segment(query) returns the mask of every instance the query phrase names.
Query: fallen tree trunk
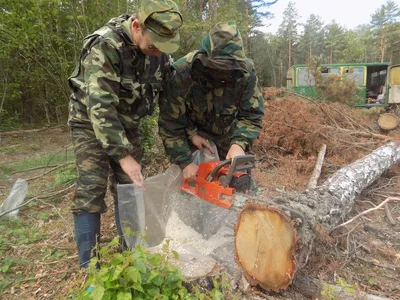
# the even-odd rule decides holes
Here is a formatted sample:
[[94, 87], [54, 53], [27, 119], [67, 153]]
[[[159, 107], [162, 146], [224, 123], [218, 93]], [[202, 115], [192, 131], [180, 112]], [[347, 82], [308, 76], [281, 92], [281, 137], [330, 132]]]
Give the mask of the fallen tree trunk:
[[313, 189], [309, 189], [301, 193], [292, 193], [269, 199], [255, 198], [247, 202], [239, 215], [235, 230], [235, 257], [238, 264], [242, 268], [247, 279], [251, 285], [258, 285], [267, 290], [278, 291], [286, 288], [292, 283], [295, 273], [304, 267], [313, 248], [313, 243], [318, 235], [326, 234], [343, 221], [352, 208], [356, 197], [361, 191], [370, 185], [395, 164], [400, 161], [400, 144], [392, 142], [377, 149], [363, 158], [339, 170], [320, 187]]

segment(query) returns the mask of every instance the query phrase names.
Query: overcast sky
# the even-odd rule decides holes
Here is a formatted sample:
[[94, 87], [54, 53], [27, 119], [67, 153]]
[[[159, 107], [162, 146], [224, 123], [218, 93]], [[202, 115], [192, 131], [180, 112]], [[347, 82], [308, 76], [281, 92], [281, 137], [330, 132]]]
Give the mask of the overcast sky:
[[[299, 18], [298, 23], [305, 23], [310, 14], [320, 15], [325, 25], [329, 23], [334, 19], [341, 25], [346, 27], [348, 29], [352, 29], [361, 24], [366, 24], [370, 22], [370, 17], [381, 5], [386, 3], [386, 0], [374, 0], [370, 1], [366, 0], [293, 0], [298, 11]], [[289, 0], [278, 0], [278, 2], [269, 7], [267, 10], [274, 14], [274, 18], [263, 23], [270, 23], [270, 26], [262, 28], [262, 31], [267, 32], [276, 33], [277, 30], [283, 19], [283, 13], [289, 2]], [[394, 2], [400, 5], [400, 0], [394, 0]]]

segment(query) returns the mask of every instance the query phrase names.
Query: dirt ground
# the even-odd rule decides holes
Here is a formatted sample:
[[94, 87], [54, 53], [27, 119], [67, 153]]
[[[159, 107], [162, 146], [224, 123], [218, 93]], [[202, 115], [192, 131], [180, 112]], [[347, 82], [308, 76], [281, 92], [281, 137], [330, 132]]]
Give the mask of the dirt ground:
[[[16, 178], [29, 179], [29, 192], [27, 198], [43, 195], [49, 195], [22, 208], [18, 217], [44, 237], [36, 239], [28, 234], [26, 241], [13, 241], [10, 233], [9, 240], [0, 240], [4, 254], [0, 259], [0, 299], [60, 299], [73, 298], [74, 292], [84, 284], [87, 273], [79, 269], [73, 234], [72, 216], [69, 209], [74, 187], [70, 184], [51, 187], [57, 176], [57, 170], [44, 175], [50, 169], [51, 161], [48, 167], [4, 176], [1, 167], [29, 158], [42, 156], [51, 153], [72, 152], [67, 127], [51, 130], [0, 137], [0, 203], [6, 198]], [[266, 101], [266, 115], [262, 133], [254, 148], [258, 164], [254, 175], [265, 198], [276, 195], [282, 191], [300, 191], [305, 189], [315, 164], [321, 144], [326, 144], [328, 149], [319, 184], [341, 167], [354, 161], [387, 142], [400, 139], [400, 129], [388, 133], [379, 131], [376, 125], [377, 116], [371, 113], [348, 109], [340, 105], [319, 105], [298, 99], [279, 98]], [[341, 229], [333, 232], [328, 240], [318, 241], [304, 272], [310, 277], [325, 283], [392, 299], [400, 299], [400, 202], [388, 202], [387, 211], [380, 209], [367, 214]], [[389, 196], [398, 197], [400, 193], [400, 166], [396, 165], [357, 198], [349, 219], [366, 210], [378, 205]], [[116, 236], [111, 198], [107, 195], [109, 209], [102, 219], [102, 234], [104, 239]], [[275, 299], [305, 299], [293, 286], [283, 293], [262, 293], [262, 298]], [[152, 166], [152, 157], [148, 158], [147, 176], [159, 172], [168, 165], [161, 153], [157, 158], [156, 166]], [[336, 299], [331, 295], [325, 295], [318, 299]], [[388, 216], [392, 218], [393, 225], [389, 222]], [[19, 258], [27, 263], [18, 263]], [[16, 262], [10, 264], [10, 258]]]

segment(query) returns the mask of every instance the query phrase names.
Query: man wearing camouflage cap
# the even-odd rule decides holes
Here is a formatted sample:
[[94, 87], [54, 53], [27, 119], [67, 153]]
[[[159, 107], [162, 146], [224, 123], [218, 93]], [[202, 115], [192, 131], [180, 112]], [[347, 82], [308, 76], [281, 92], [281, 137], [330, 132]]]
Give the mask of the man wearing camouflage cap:
[[253, 63], [250, 59], [245, 56], [242, 39], [235, 23], [218, 23], [203, 40], [200, 49], [190, 53], [173, 63], [173, 76], [168, 80], [167, 93], [167, 98], [160, 103], [160, 117], [159, 121], [160, 133], [167, 153], [171, 161], [180, 166], [186, 179], [194, 180], [198, 166], [191, 162], [191, 149], [193, 145], [200, 149], [206, 147], [212, 150], [208, 142], [209, 139], [216, 144], [220, 158], [232, 158], [250, 151], [254, 140], [259, 136], [264, 112], [263, 101]]
[[70, 98], [70, 108], [69, 123], [76, 156], [78, 175], [76, 190], [72, 209], [74, 216], [75, 231], [80, 265], [86, 268], [93, 248], [100, 234], [100, 214], [106, 211], [104, 199], [107, 187], [109, 169], [112, 170], [114, 180], [111, 185], [115, 206], [115, 220], [119, 234], [122, 235], [119, 220], [116, 190], [116, 183], [133, 183], [141, 185], [144, 179], [141, 172], [141, 146], [139, 134], [140, 119], [153, 113], [155, 107], [162, 95], [160, 87], [171, 59], [166, 53], [174, 53], [179, 48], [179, 35], [178, 30], [182, 24], [182, 17], [176, 4], [171, 0], [142, 0], [142, 5], [137, 16], [124, 15], [110, 20], [106, 25], [85, 38], [80, 59], [69, 80], [69, 84], [73, 92]]

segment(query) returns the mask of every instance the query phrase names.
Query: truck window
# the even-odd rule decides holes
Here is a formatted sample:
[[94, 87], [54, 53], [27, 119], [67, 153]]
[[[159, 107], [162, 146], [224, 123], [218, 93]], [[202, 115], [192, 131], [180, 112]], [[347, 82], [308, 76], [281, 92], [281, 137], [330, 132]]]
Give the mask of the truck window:
[[364, 84], [364, 68], [362, 67], [352, 67], [348, 68], [344, 68], [343, 72], [344, 76], [348, 76], [356, 81], [356, 84], [359, 86], [363, 86]]
[[315, 84], [314, 79], [311, 72], [312, 71], [307, 68], [299, 68], [298, 71], [298, 86], [314, 86]]

